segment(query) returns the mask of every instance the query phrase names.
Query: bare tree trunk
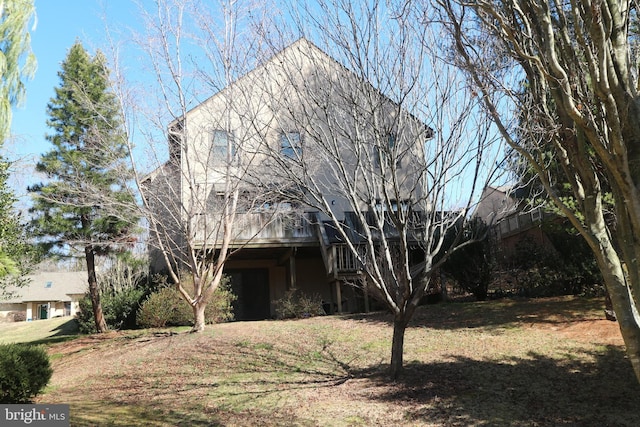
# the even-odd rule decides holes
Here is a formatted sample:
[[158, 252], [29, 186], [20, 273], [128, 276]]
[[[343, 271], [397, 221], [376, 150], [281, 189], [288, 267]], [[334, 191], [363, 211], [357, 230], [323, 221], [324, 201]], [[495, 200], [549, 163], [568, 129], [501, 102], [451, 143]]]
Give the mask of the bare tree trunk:
[[205, 327], [206, 322], [205, 321], [205, 315], [206, 303], [201, 302], [197, 302], [193, 307], [194, 317], [194, 324], [192, 330], [190, 331], [194, 333], [203, 331]]
[[[632, 365], [636, 377], [640, 382], [640, 326], [633, 309], [633, 303], [629, 291], [629, 287], [619, 258], [617, 254], [610, 244], [606, 247], [603, 247], [596, 255], [607, 289], [626, 348], [626, 353]], [[602, 231], [606, 239], [607, 238], [606, 231]]]
[[632, 302], [626, 284], [622, 283], [615, 283], [613, 286], [607, 285], [619, 326], [626, 348], [626, 354], [630, 361], [637, 379], [640, 381], [640, 329], [633, 313]]
[[[267, 197], [273, 197], [261, 184], [258, 191], [249, 191], [250, 183], [245, 177], [257, 157], [255, 144], [261, 140], [251, 131], [261, 119], [264, 105], [257, 104], [253, 79], [247, 72], [263, 61], [267, 42], [253, 30], [254, 19], [260, 15], [264, 5], [259, 2], [239, 2], [228, 0], [216, 2], [206, 14], [197, 3], [186, 0], [158, 0], [141, 8], [144, 29], [136, 41], [152, 67], [160, 96], [156, 101], [161, 105], [162, 116], [153, 117], [147, 124], [161, 126], [153, 132], [145, 132], [156, 169], [152, 174], [140, 173], [131, 149], [131, 161], [136, 173], [136, 185], [142, 195], [143, 210], [150, 230], [154, 269], [165, 270], [180, 294], [193, 311], [193, 333], [205, 328], [205, 306], [220, 283], [226, 260], [230, 254], [240, 249], [261, 232], [252, 235], [236, 225], [236, 212], [249, 218], [253, 210], [260, 210], [261, 218], [266, 218], [262, 209]], [[156, 112], [139, 110], [144, 106], [132, 99], [124, 75], [118, 74], [118, 95], [124, 106], [122, 111], [139, 112], [141, 117], [152, 117]], [[169, 162], [163, 149], [157, 151], [157, 136], [164, 133], [169, 146]], [[210, 91], [213, 96], [193, 110], [193, 102], [201, 97], [203, 91]], [[216, 135], [216, 149], [206, 147], [200, 142], [211, 138]], [[118, 48], [113, 46], [114, 57], [118, 57]], [[264, 229], [270, 224], [269, 220], [261, 223]], [[201, 49], [192, 50], [191, 41]], [[198, 56], [198, 61], [191, 61], [192, 54]], [[282, 215], [274, 211], [273, 220]], [[174, 119], [167, 124], [167, 117]]]
[[393, 380], [398, 379], [403, 369], [403, 358], [404, 338], [409, 316], [399, 314], [394, 317], [392, 347], [390, 369], [390, 375]]
[[96, 329], [98, 333], [104, 333], [108, 331], [108, 328], [102, 310], [100, 298], [100, 293], [97, 282], [95, 270], [95, 255], [91, 246], [85, 246], [85, 257], [87, 266], [88, 276], [89, 291], [91, 299]]
[[[640, 322], [637, 310], [640, 305], [640, 277], [637, 266], [640, 250], [636, 238], [640, 233], [640, 194], [637, 183], [638, 99], [638, 63], [636, 31], [631, 29], [637, 20], [635, 2], [600, 2], [592, 7], [580, 7], [581, 2], [491, 1], [462, 2], [450, 0], [440, 0], [458, 54], [459, 66], [468, 72], [503, 137], [536, 173], [547, 195], [587, 241], [595, 255], [612, 303], [635, 375], [640, 381]], [[494, 58], [503, 65], [510, 62], [515, 67], [496, 78]], [[554, 157], [560, 167], [557, 173], [548, 167], [548, 159]], [[514, 132], [512, 111], [520, 111], [518, 128]], [[558, 187], [559, 182], [571, 189], [569, 203], [565, 188]], [[613, 209], [604, 201], [611, 195]], [[523, 96], [523, 80], [528, 84]], [[615, 221], [607, 220], [613, 211]]]

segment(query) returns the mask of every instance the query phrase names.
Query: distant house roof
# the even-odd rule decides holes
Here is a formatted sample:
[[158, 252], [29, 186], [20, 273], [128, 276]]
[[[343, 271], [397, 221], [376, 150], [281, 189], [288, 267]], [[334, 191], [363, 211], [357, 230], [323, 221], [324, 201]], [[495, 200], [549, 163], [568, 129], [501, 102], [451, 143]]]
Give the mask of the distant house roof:
[[83, 272], [40, 272], [28, 276], [29, 283], [22, 287], [10, 287], [7, 291], [11, 295], [9, 299], [5, 300], [0, 300], [0, 303], [22, 303], [38, 301], [72, 301], [71, 295], [85, 294], [88, 288], [87, 279], [87, 271]]
[[493, 224], [516, 211], [517, 205], [517, 200], [512, 187], [502, 186], [498, 187], [488, 186], [483, 189], [483, 191], [473, 216], [481, 218], [486, 224]]

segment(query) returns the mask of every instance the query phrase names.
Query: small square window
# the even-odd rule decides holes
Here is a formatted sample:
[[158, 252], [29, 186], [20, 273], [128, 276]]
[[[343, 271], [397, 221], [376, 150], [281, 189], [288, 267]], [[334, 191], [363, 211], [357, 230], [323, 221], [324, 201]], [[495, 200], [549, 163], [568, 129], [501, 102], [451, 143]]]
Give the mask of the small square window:
[[396, 142], [396, 135], [394, 134], [389, 134], [387, 137], [387, 143], [390, 151], [392, 151], [395, 146]]
[[302, 156], [302, 143], [301, 136], [300, 132], [294, 131], [289, 132], [282, 132], [280, 135], [280, 153], [285, 157], [292, 159], [300, 159]]
[[237, 155], [237, 148], [232, 133], [227, 131], [218, 129], [213, 131], [211, 151], [211, 161], [217, 164], [235, 160]]
[[[394, 150], [396, 143], [397, 136], [393, 133], [387, 134], [386, 142], [386, 146], [381, 143], [380, 146], [375, 145], [373, 154], [374, 156], [374, 162], [377, 167], [381, 167], [383, 163], [387, 166], [391, 166], [391, 160], [394, 156]], [[396, 159], [396, 169], [401, 169], [401, 163], [400, 159]]]

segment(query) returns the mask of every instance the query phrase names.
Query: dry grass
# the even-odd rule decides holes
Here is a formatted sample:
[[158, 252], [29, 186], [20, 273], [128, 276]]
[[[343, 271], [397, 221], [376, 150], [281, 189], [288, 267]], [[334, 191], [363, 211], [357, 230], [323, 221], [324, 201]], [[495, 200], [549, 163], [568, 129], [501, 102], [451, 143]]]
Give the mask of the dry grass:
[[39, 403], [70, 403], [72, 425], [165, 426], [223, 425], [228, 426], [539, 426], [636, 426], [640, 417], [640, 388], [626, 359], [617, 324], [604, 320], [601, 300], [560, 298], [540, 301], [446, 304], [421, 308], [406, 335], [405, 353], [406, 371], [401, 381], [388, 382], [385, 371], [390, 351], [391, 328], [389, 316], [381, 314], [319, 318], [296, 321], [272, 321], [222, 324], [208, 327], [203, 334], [190, 334], [180, 330], [116, 332], [101, 336], [88, 336], [50, 346], [55, 372], [49, 387]]

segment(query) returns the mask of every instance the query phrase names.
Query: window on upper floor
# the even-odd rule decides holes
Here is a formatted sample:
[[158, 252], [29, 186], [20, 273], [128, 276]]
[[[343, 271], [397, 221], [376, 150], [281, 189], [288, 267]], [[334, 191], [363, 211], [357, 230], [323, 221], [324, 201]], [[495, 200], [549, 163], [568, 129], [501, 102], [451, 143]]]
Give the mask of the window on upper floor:
[[302, 158], [302, 140], [300, 132], [296, 131], [290, 131], [284, 132], [284, 131], [280, 133], [280, 151], [281, 155], [287, 158], [294, 159], [294, 160]]
[[376, 199], [375, 204], [375, 210], [378, 212], [396, 212], [400, 211], [405, 212], [409, 212], [411, 205], [411, 200], [409, 199], [398, 201], [394, 199], [388, 201], [388, 203], [380, 199]]
[[215, 129], [212, 134], [212, 142], [211, 146], [210, 159], [213, 164], [220, 164], [228, 162], [232, 162], [237, 160], [237, 148], [234, 140], [233, 133], [219, 129]]
[[[386, 139], [386, 145], [376, 145], [374, 148], [374, 159], [376, 167], [380, 168], [383, 164], [387, 166], [391, 166], [391, 158], [395, 156], [394, 150], [396, 143], [397, 136], [393, 133], [388, 133]], [[396, 167], [397, 169], [401, 168], [401, 163], [399, 159], [396, 159]]]
[[384, 224], [383, 228], [385, 232], [392, 231], [395, 227], [395, 221], [399, 219], [409, 225], [414, 226], [417, 224], [416, 217], [412, 209], [412, 204], [410, 199], [401, 200], [399, 201], [394, 199], [387, 201], [377, 199], [373, 207], [374, 212], [369, 212], [367, 221], [370, 226], [378, 227], [378, 220], [383, 220]]

